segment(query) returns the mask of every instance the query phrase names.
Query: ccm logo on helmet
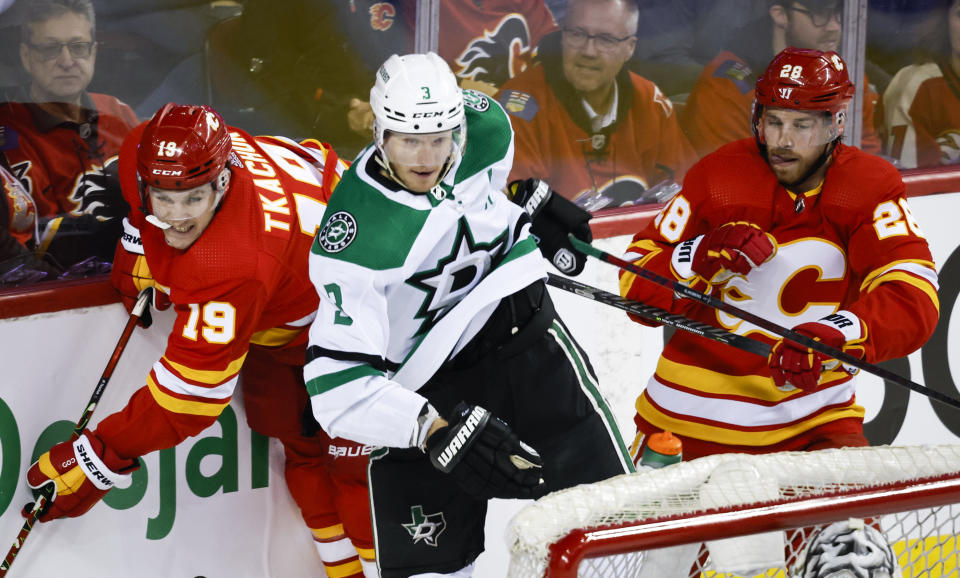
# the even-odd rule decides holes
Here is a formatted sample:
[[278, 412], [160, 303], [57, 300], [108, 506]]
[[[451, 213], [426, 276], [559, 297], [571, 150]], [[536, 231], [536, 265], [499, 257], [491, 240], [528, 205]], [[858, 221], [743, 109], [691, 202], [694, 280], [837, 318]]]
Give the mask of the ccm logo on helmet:
[[435, 112], [429, 112], [415, 113], [411, 116], [414, 118], [430, 118], [443, 116], [444, 113], [441, 111], [437, 111]]
[[152, 169], [151, 173], [155, 175], [168, 176], [180, 176], [183, 171], [181, 170], [159, 169]]

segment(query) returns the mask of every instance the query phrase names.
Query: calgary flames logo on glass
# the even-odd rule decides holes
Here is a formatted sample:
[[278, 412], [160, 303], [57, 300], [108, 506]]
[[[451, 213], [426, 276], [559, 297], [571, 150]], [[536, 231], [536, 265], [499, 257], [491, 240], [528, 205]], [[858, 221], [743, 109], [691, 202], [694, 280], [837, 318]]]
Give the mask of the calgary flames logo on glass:
[[531, 57], [532, 50], [529, 30], [526, 20], [518, 14], [510, 14], [502, 19], [493, 32], [485, 31], [483, 36], [473, 39], [456, 59], [456, 64], [460, 66], [457, 76], [500, 86], [525, 68]]
[[369, 10], [371, 28], [380, 31], [385, 31], [392, 27], [396, 13], [395, 7], [390, 2], [379, 2], [372, 5]]

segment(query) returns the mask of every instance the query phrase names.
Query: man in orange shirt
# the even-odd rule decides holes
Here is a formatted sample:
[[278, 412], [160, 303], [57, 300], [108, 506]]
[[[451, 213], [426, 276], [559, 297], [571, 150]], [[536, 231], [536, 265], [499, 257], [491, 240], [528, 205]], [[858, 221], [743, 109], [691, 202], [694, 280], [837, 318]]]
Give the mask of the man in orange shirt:
[[[842, 15], [843, 3], [838, 0], [771, 0], [768, 14], [750, 23], [732, 37], [738, 39], [730, 48], [719, 53], [704, 69], [689, 96], [680, 118], [681, 126], [699, 156], [704, 156], [726, 143], [751, 136], [750, 114], [754, 96], [754, 82], [773, 57], [789, 46], [826, 51], [838, 51], [842, 36]], [[871, 90], [865, 77], [863, 84], [863, 124], [861, 148], [866, 152], [879, 153], [882, 146], [873, 124], [874, 109], [878, 96]]]
[[86, 92], [93, 77], [97, 53], [94, 10], [90, 0], [34, 0], [28, 3], [26, 19], [21, 28], [20, 61], [29, 79], [25, 85], [7, 90], [0, 97], [0, 149], [9, 162], [11, 170], [32, 198], [38, 216], [42, 221], [38, 239], [32, 239], [41, 252], [51, 253], [60, 265], [67, 266], [93, 256], [108, 262], [121, 231], [120, 221], [127, 208], [120, 193], [116, 175], [117, 154], [123, 138], [139, 121], [127, 105], [109, 95]]
[[510, 115], [517, 145], [511, 179], [541, 178], [550, 183], [555, 190], [588, 210], [646, 201], [661, 201], [650, 189], [671, 177], [679, 181], [696, 156], [680, 130], [673, 106], [655, 84], [624, 69], [637, 43], [638, 9], [633, 2], [621, 0], [573, 0], [568, 7], [562, 31], [545, 38], [538, 49], [539, 62], [506, 83], [497, 98]]

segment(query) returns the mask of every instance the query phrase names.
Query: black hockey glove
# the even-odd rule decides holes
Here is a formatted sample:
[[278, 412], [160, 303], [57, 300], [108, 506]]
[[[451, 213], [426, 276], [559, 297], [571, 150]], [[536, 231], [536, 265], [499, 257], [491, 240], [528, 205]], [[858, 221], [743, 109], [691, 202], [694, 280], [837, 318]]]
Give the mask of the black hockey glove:
[[535, 450], [518, 439], [507, 424], [480, 406], [469, 405], [462, 402], [456, 406], [449, 421], [450, 425], [440, 428], [426, 440], [426, 448], [432, 464], [442, 472], [452, 474], [461, 488], [467, 493], [480, 499], [499, 498], [529, 498], [538, 497], [543, 493], [542, 460]]
[[522, 207], [530, 216], [532, 220], [531, 232], [537, 237], [542, 254], [562, 273], [573, 276], [582, 272], [586, 262], [586, 256], [575, 249], [568, 239], [568, 234], [572, 233], [578, 238], [588, 243], [592, 242], [592, 233], [589, 226], [590, 213], [552, 190], [546, 182], [538, 179], [525, 179], [511, 182], [508, 187], [511, 200]]

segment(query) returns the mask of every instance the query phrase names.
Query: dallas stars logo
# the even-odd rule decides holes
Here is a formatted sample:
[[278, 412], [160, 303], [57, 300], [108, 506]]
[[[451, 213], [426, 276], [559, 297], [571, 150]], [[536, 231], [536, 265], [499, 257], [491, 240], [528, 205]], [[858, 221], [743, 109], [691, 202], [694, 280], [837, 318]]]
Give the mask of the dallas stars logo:
[[355, 219], [350, 213], [343, 211], [338, 211], [329, 218], [326, 223], [317, 236], [317, 241], [324, 250], [330, 253], [334, 253], [339, 252], [346, 248], [356, 237], [357, 229], [357, 224]]
[[422, 541], [426, 544], [433, 547], [437, 547], [437, 538], [442, 534], [446, 527], [446, 523], [442, 512], [426, 515], [424, 515], [422, 505], [411, 506], [412, 522], [402, 524], [413, 540], [414, 544], [418, 543]]
[[412, 286], [425, 292], [426, 296], [415, 317], [424, 320], [416, 334], [421, 334], [429, 329], [451, 308], [467, 295], [485, 276], [495, 265], [505, 248], [506, 230], [489, 243], [479, 243], [475, 241], [470, 227], [465, 218], [461, 217], [458, 224], [458, 228], [451, 252], [445, 257], [439, 259], [435, 268], [412, 275], [406, 282]]

